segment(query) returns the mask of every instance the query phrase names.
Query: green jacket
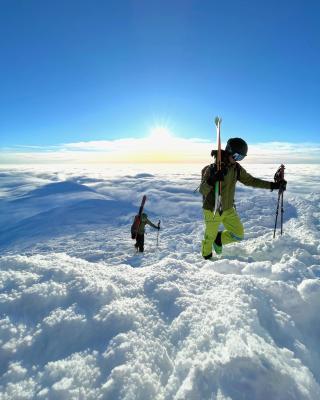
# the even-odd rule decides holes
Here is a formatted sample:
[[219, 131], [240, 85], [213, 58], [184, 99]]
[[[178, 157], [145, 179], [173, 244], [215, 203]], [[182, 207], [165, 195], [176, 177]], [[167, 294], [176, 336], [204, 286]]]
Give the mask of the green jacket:
[[[222, 200], [222, 208], [224, 211], [229, 209], [234, 206], [234, 202], [235, 188], [237, 180], [238, 180], [245, 185], [258, 188], [271, 189], [271, 182], [266, 181], [256, 178], [251, 175], [241, 166], [237, 163], [233, 164], [228, 163], [226, 167], [226, 173], [222, 182], [222, 190], [221, 194]], [[210, 165], [209, 165], [202, 169], [202, 179], [199, 190], [203, 197], [203, 208], [207, 210], [214, 211], [215, 201], [214, 187], [209, 185], [207, 182], [210, 174]]]
[[139, 234], [141, 235], [145, 233], [145, 226], [148, 225], [152, 226], [152, 227], [157, 229], [158, 227], [149, 220], [147, 215], [146, 213], [142, 213], [141, 217], [141, 221], [139, 226], [138, 233]]

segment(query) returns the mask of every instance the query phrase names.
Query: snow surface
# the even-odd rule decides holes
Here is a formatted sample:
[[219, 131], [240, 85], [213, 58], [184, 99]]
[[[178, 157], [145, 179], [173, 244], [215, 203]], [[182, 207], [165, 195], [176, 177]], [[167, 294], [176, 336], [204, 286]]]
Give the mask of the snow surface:
[[[0, 170], [0, 399], [94, 399], [189, 400], [320, 399], [320, 261], [319, 218], [320, 182], [319, 165], [287, 165], [288, 189], [284, 196], [284, 234], [273, 239], [273, 231], [277, 193], [237, 185], [236, 205], [245, 227], [246, 240], [225, 247], [223, 255], [211, 261], [202, 260], [200, 249], [203, 230], [200, 195], [194, 192], [199, 183], [201, 166], [130, 166], [104, 168], [8, 167]], [[157, 248], [157, 232], [150, 227], [146, 235], [145, 255], [136, 254], [130, 236], [130, 226], [143, 194], [147, 194], [146, 212], [154, 223], [161, 219], [162, 228]], [[247, 171], [271, 181], [277, 165], [246, 165]]]

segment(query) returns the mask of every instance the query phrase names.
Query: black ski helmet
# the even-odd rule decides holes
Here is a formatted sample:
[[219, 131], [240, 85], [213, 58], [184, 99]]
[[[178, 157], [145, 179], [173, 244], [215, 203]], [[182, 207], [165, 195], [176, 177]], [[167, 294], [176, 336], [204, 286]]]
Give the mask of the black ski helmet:
[[232, 155], [236, 153], [240, 154], [245, 157], [247, 154], [248, 150], [248, 146], [246, 142], [243, 139], [239, 138], [230, 138], [227, 142], [226, 148], [225, 149], [228, 153]]

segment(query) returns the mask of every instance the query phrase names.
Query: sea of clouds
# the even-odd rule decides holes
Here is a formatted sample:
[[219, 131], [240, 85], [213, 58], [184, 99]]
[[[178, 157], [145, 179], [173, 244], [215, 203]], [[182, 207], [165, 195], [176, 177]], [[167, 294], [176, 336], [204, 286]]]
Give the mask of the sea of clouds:
[[[223, 255], [210, 261], [203, 260], [200, 251], [203, 229], [201, 196], [195, 190], [199, 184], [201, 165], [124, 165], [100, 167], [45, 167], [33, 166], [1, 167], [0, 175], [0, 399], [58, 399], [191, 400], [320, 399], [320, 315], [320, 241], [319, 237], [320, 197], [319, 165], [290, 165], [286, 167], [287, 190], [284, 195], [284, 234], [272, 239], [278, 193], [237, 185], [236, 206], [245, 228], [245, 240], [225, 247]], [[144, 193], [148, 196], [145, 209], [154, 224], [161, 220], [160, 235], [150, 227], [146, 234], [144, 255], [136, 254], [130, 234], [130, 226]], [[247, 171], [260, 178], [271, 180], [278, 165], [247, 164]]]

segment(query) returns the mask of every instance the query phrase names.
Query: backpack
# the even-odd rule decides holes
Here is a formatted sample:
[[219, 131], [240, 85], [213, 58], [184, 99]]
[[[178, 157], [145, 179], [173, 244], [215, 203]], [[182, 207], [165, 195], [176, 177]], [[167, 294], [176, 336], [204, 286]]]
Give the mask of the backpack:
[[139, 228], [141, 222], [141, 218], [140, 215], [136, 215], [134, 218], [134, 220], [131, 227], [131, 237], [132, 239], [136, 239]]

